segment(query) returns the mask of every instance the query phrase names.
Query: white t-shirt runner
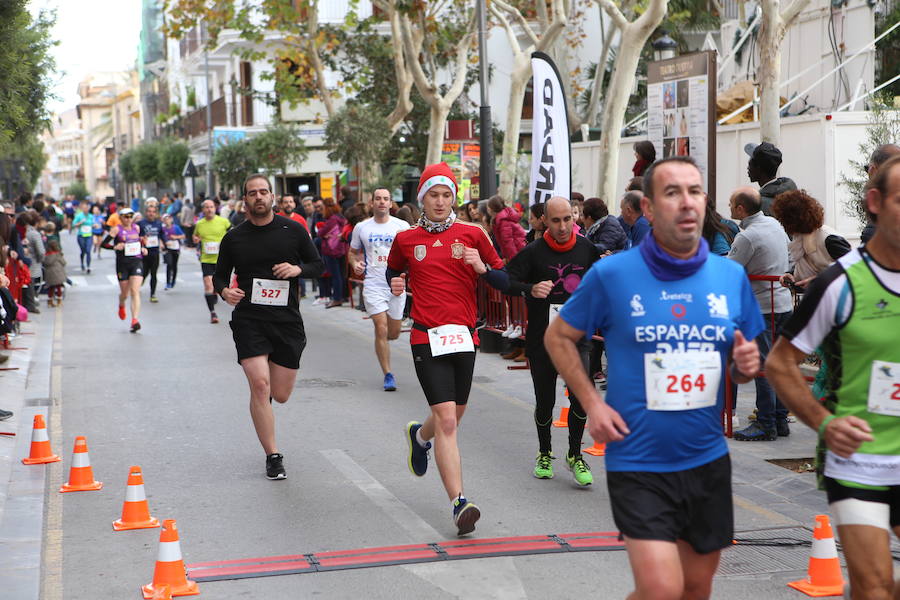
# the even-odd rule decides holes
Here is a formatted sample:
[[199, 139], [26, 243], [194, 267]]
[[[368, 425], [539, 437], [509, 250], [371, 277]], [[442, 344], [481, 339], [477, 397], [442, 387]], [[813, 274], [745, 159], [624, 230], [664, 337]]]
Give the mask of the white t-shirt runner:
[[351, 248], [365, 251], [366, 270], [364, 284], [368, 288], [389, 289], [386, 279], [387, 260], [395, 235], [399, 232], [410, 228], [409, 223], [394, 217], [390, 217], [386, 223], [377, 223], [372, 217], [361, 222], [354, 227], [351, 238]]

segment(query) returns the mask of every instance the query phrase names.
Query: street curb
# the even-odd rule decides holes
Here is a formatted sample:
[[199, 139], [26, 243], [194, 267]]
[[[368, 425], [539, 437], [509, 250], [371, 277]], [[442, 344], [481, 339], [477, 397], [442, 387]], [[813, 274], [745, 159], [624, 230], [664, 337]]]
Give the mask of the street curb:
[[0, 442], [0, 556], [4, 557], [0, 573], [0, 589], [4, 589], [4, 596], [23, 600], [40, 597], [44, 519], [47, 474], [51, 465], [24, 466], [20, 460], [29, 454], [33, 418], [37, 413], [49, 417], [50, 364], [52, 359], [52, 338], [54, 314], [50, 313], [41, 320], [22, 325], [24, 331], [33, 331], [34, 335], [16, 337], [16, 346], [27, 346], [27, 350], [12, 351], [9, 366], [19, 367], [19, 371], [3, 372], [3, 408], [14, 411], [14, 417], [0, 425], [3, 430], [16, 432], [16, 436]]

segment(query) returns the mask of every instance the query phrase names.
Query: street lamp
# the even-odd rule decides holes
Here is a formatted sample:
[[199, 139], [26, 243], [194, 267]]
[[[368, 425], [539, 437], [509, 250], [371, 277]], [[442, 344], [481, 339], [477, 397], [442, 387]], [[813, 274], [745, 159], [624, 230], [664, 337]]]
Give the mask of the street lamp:
[[668, 32], [664, 30], [661, 31], [661, 36], [651, 43], [655, 61], [659, 61], [674, 58], [677, 54], [677, 49], [678, 45], [676, 41], [669, 37]]

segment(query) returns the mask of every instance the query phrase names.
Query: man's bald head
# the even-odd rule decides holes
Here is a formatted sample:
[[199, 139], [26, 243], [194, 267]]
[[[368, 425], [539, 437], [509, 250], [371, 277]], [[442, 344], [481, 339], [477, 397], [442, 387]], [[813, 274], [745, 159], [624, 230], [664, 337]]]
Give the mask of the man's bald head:
[[[730, 203], [732, 218], [737, 218], [741, 219], [759, 212], [762, 207], [761, 198], [758, 189], [748, 186], [741, 186], [734, 190], [730, 198]], [[736, 212], [739, 208], [742, 209], [742, 214]]]
[[542, 218], [545, 228], [558, 243], [565, 243], [571, 238], [573, 227], [573, 221], [572, 206], [569, 200], [558, 196], [554, 196], [545, 203], [544, 214]]
[[571, 212], [572, 205], [568, 199], [560, 196], [554, 196], [547, 201], [544, 208], [546, 214], [553, 212]]

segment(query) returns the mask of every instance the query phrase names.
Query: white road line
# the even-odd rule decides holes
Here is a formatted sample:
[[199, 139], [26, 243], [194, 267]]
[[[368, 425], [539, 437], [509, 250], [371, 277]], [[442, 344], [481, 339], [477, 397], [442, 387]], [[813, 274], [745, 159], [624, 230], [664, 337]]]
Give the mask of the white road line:
[[110, 284], [114, 285], [118, 287], [118, 281], [117, 276], [112, 274], [108, 274], [106, 277]]
[[74, 276], [74, 275], [70, 277], [74, 287], [78, 287], [89, 286], [86, 276]]
[[[471, 599], [494, 599], [525, 600], [527, 596], [513, 560], [508, 557], [406, 565], [402, 568], [456, 597]], [[445, 537], [432, 527], [409, 507], [395, 496], [341, 449], [319, 451], [325, 458], [416, 541], [420, 543], [439, 540]]]

